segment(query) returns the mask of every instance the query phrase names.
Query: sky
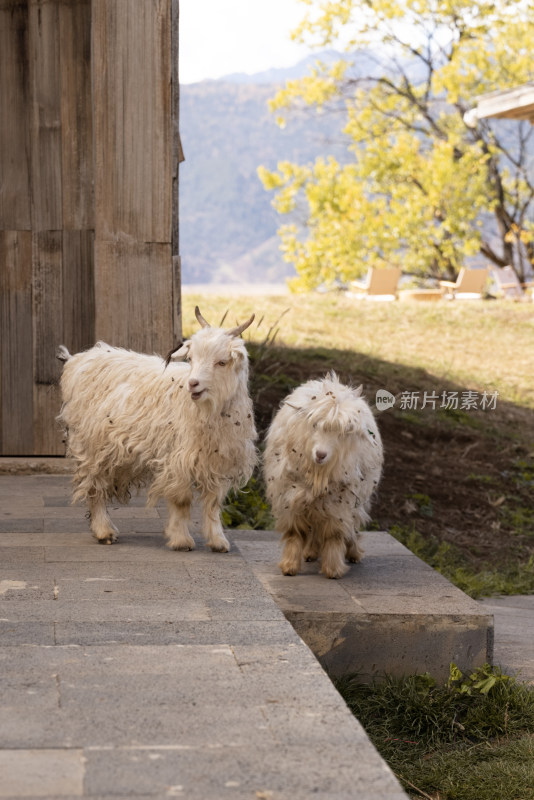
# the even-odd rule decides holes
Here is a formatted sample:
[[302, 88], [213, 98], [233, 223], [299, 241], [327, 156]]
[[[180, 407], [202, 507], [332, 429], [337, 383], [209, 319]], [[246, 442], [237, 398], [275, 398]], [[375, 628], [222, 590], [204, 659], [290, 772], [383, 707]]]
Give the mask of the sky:
[[234, 72], [256, 73], [274, 67], [285, 67], [293, 65], [310, 53], [310, 48], [291, 41], [290, 33], [305, 16], [307, 6], [297, 0], [180, 0], [180, 45], [179, 62], [180, 82], [184, 84], [197, 82], [206, 79], [215, 79]]

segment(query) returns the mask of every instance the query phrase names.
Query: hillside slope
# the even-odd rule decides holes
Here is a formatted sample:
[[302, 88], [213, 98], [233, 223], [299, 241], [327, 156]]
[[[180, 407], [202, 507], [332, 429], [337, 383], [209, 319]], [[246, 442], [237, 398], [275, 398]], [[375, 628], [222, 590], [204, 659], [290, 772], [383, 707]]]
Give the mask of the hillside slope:
[[266, 105], [278, 88], [276, 84], [246, 82], [240, 82], [230, 75], [227, 81], [206, 81], [181, 87], [180, 123], [182, 142], [186, 160], [180, 167], [180, 244], [184, 283], [233, 282], [277, 282], [294, 273], [292, 266], [283, 261], [276, 232], [282, 220], [271, 206], [272, 194], [265, 191], [257, 175], [258, 165], [273, 169], [281, 159], [304, 163], [313, 161], [320, 154], [335, 153], [339, 158], [347, 152], [336, 128], [337, 119], [312, 111], [295, 113], [286, 129], [279, 128]]

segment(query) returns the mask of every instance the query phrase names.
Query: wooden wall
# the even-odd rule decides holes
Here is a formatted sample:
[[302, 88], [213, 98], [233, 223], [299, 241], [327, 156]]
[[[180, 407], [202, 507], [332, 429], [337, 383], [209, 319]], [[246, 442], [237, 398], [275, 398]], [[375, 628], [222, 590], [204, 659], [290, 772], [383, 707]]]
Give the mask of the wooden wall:
[[97, 339], [143, 351], [166, 353], [181, 337], [180, 296], [180, 264], [178, 248], [178, 0], [0, 0], [0, 455], [56, 455], [65, 452], [54, 420], [61, 406], [57, 383], [61, 367], [54, 357], [57, 344], [64, 343], [72, 353], [92, 345]]

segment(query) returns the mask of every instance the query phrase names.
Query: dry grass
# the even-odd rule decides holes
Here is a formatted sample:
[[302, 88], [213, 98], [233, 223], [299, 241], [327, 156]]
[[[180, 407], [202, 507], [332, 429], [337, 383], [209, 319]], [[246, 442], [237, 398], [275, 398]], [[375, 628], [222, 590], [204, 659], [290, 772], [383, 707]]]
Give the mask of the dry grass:
[[259, 297], [245, 296], [185, 295], [183, 304], [184, 334], [189, 335], [195, 330], [194, 306], [198, 303], [204, 316], [216, 325], [229, 308], [228, 321], [244, 320], [253, 310], [257, 315], [250, 335], [251, 340], [260, 341], [286, 308], [289, 312], [280, 320], [277, 341], [291, 347], [351, 350], [377, 359], [423, 369], [440, 379], [480, 391], [498, 391], [500, 399], [534, 409], [534, 306], [503, 301], [466, 301], [427, 303], [358, 301], [340, 292], [324, 295], [319, 294]]

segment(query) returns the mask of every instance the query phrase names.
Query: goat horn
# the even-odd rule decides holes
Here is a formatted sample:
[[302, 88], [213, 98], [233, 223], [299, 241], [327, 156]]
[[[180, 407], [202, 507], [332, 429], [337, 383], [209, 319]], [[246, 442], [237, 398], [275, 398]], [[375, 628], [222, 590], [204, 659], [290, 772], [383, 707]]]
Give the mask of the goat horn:
[[240, 336], [243, 331], [251, 325], [255, 317], [253, 313], [249, 320], [242, 324], [230, 330], [226, 331], [227, 335], [233, 337]]
[[176, 346], [176, 347], [169, 351], [169, 352], [165, 360], [165, 370], [167, 367], [172, 359], [172, 355], [180, 349], [183, 345], [183, 341]]
[[197, 321], [198, 321], [202, 328], [209, 327], [210, 327], [209, 323], [205, 320], [200, 311], [198, 306], [196, 306], [195, 309], [195, 314]]

